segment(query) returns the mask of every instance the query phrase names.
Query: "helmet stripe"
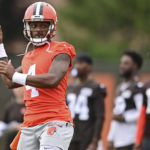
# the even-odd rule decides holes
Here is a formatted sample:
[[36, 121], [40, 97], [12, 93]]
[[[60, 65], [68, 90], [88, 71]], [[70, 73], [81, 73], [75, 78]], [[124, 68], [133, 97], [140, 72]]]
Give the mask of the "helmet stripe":
[[36, 15], [37, 3], [34, 4], [33, 15]]
[[37, 4], [36, 15], [39, 15], [40, 11], [41, 2], [38, 2]]
[[42, 3], [40, 7], [40, 13], [38, 14], [43, 15], [43, 11], [44, 3]]

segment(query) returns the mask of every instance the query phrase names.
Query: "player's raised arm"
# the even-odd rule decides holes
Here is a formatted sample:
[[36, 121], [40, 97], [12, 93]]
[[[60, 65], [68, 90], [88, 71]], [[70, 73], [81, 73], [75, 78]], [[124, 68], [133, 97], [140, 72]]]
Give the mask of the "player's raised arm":
[[55, 57], [52, 63], [50, 69], [49, 67], [49, 72], [46, 74], [42, 74], [33, 76], [29, 75], [27, 76], [26, 85], [28, 85], [39, 88], [56, 88], [59, 84], [60, 82], [64, 77], [67, 71], [70, 64], [70, 56], [64, 53], [62, 54], [60, 54], [56, 56]]
[[[3, 61], [0, 62], [0, 74], [2, 74], [6, 76], [6, 77], [12, 82], [6, 85], [10, 88], [13, 88], [17, 86], [17, 87], [23, 85], [27, 85], [32, 86], [38, 88], [56, 88], [59, 84], [60, 82], [64, 77], [67, 71], [70, 64], [70, 57], [69, 55], [64, 53], [65, 54], [60, 54], [56, 56], [54, 58], [50, 68], [49, 67], [49, 72], [45, 74], [35, 75], [35, 76], [19, 73], [23, 70], [20, 68], [18, 69], [21, 71], [16, 71], [10, 61], [7, 63]], [[17, 85], [15, 84], [12, 83], [17, 83]]]

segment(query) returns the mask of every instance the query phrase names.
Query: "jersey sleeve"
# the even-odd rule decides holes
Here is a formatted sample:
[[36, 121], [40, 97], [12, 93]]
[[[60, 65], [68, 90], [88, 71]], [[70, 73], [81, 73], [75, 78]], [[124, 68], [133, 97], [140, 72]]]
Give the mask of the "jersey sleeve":
[[55, 51], [52, 56], [52, 59], [56, 58], [54, 57], [60, 54], [65, 54], [69, 55], [71, 60], [70, 63], [70, 67], [72, 67], [72, 63], [73, 59], [74, 58], [76, 54], [75, 49], [72, 45], [67, 43], [68, 42], [61, 42], [61, 43], [57, 45], [59, 46], [57, 46]]
[[140, 114], [138, 121], [137, 127], [137, 131], [136, 135], [135, 144], [141, 144], [142, 142], [143, 136], [144, 134], [144, 130], [146, 122], [146, 107], [144, 106], [142, 106]]
[[132, 93], [131, 98], [132, 99], [134, 103], [136, 108], [133, 110], [129, 111], [125, 111], [123, 115], [124, 117], [125, 122], [128, 123], [137, 123], [138, 117], [139, 119], [140, 112], [144, 99], [143, 92], [144, 88], [143, 85], [144, 87], [143, 83], [139, 82], [134, 85], [136, 86], [133, 86], [134, 92], [132, 89]]
[[139, 117], [141, 108], [142, 107], [143, 97], [142, 93], [138, 93], [138, 94], [134, 96], [134, 100], [136, 107], [137, 108], [133, 111], [126, 111], [124, 114], [124, 116], [125, 122], [130, 123], [136, 122], [134, 123], [136, 123]]

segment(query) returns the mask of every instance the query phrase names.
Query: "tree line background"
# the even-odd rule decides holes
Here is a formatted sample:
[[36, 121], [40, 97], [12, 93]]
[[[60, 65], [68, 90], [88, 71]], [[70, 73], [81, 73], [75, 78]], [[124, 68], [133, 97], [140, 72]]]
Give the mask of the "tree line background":
[[[106, 0], [93, 0], [95, 1], [87, 0], [56, 0], [56, 2], [53, 0], [44, 0], [53, 4], [56, 9], [58, 13], [58, 27], [57, 33], [60, 40], [64, 40], [69, 42], [73, 44], [78, 52], [87, 52], [96, 59], [99, 60], [116, 61], [120, 56], [123, 51], [128, 49], [135, 50], [141, 53], [145, 59], [149, 59], [150, 53], [149, 54], [150, 48], [149, 40], [150, 34], [150, 0], [124, 0], [126, 1], [118, 0], [112, 0], [114, 1]], [[1, 7], [0, 12], [0, 23], [3, 25], [4, 31], [5, 42], [11, 41], [14, 37], [19, 38], [23, 38], [22, 32], [23, 28], [22, 20], [26, 7], [36, 0], [26, 0], [22, 1], [16, 0], [0, 0]], [[11, 53], [16, 50], [7, 50]]]

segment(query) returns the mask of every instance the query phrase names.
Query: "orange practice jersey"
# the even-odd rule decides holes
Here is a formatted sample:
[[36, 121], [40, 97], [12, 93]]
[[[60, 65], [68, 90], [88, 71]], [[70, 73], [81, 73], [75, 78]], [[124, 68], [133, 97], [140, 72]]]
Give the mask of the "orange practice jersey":
[[53, 60], [55, 56], [61, 54], [61, 53], [65, 53], [69, 55], [71, 59], [71, 63], [69, 68], [68, 71], [65, 76], [62, 80], [57, 88], [37, 88], [29, 86], [25, 86], [24, 94], [24, 99], [26, 106], [26, 112], [24, 116], [24, 122], [23, 127], [32, 126], [33, 126], [55, 120], [58, 120], [72, 122], [70, 111], [66, 105], [66, 97], [67, 79], [70, 69], [71, 71], [72, 64], [72, 60], [75, 55], [75, 51], [73, 46], [65, 42], [58, 42], [54, 41], [50, 43], [50, 49], [48, 49], [48, 44], [42, 47], [34, 49], [34, 50], [27, 53], [24, 57], [22, 63], [22, 69], [24, 74], [35, 75], [48, 73], [48, 71]]

